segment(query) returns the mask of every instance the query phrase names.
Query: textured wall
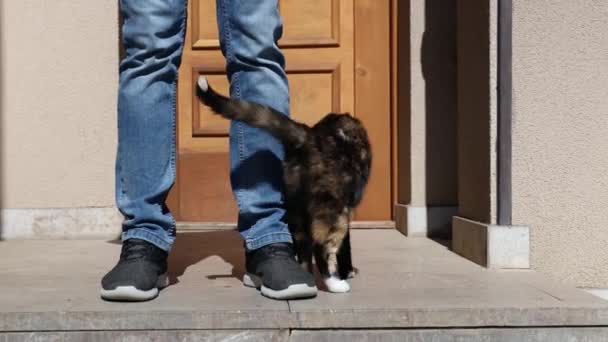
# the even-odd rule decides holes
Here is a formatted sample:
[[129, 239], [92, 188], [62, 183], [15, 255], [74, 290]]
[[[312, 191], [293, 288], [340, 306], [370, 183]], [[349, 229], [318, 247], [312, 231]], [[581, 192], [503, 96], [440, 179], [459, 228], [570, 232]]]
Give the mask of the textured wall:
[[525, 224], [531, 227], [532, 268], [579, 286], [608, 287], [608, 19], [608, 2], [603, 0], [585, 1], [560, 0], [556, 1], [542, 1], [514, 0], [513, 73], [514, 88], [513, 165], [513, 218], [515, 224]]
[[1, 131], [2, 140], [1, 153], [2, 208], [80, 207], [113, 205], [113, 171], [116, 135], [116, 98], [118, 55], [118, 1], [85, 1], [63, 0], [52, 1], [30, 0], [1, 0], [0, 5], [1, 81], [0, 85]]

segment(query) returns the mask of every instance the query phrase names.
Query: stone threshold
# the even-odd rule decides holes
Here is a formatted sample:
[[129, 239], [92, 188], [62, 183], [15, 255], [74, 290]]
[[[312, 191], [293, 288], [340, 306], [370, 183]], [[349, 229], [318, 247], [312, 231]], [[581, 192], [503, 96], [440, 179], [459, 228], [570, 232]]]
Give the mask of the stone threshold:
[[311, 312], [257, 311], [168, 311], [103, 311], [5, 312], [0, 315], [0, 332], [71, 331], [190, 330], [305, 329], [364, 329], [368, 330], [381, 329], [439, 329], [535, 328], [582, 327], [608, 327], [608, 308], [573, 308], [555, 307], [551, 308], [491, 308], [479, 309], [471, 308], [413, 309], [391, 310], [374, 309], [370, 310], [323, 310]]
[[492, 328], [484, 329], [422, 329], [400, 330], [394, 329], [380, 330], [207, 330], [139, 331], [89, 331], [18, 333], [0, 333], [0, 340], [17, 342], [28, 341], [92, 341], [216, 341], [261, 341], [284, 342], [315, 342], [319, 341], [352, 342], [362, 341], [417, 342], [425, 341], [442, 342], [464, 341], [475, 342], [552, 341], [604, 341], [608, 333], [608, 328], [575, 327], [577, 328], [533, 328], [511, 329]]

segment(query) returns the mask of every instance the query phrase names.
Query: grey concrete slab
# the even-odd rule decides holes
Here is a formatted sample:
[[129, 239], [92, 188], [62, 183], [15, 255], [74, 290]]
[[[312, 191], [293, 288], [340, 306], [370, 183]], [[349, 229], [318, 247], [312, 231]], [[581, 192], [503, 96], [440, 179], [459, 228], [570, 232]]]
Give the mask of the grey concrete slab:
[[15, 333], [0, 333], [0, 342], [43, 342], [47, 341], [76, 342], [84, 341], [91, 342], [104, 342], [108, 341], [119, 342], [146, 342], [169, 341], [194, 342], [204, 341], [213, 342], [231, 341], [258, 342], [285, 342], [289, 341], [289, 330], [249, 330], [245, 331], [233, 330], [186, 330], [174, 331], [111, 331], [45, 332]]
[[587, 293], [543, 279], [531, 271], [508, 272], [487, 270], [453, 253], [439, 243], [423, 238], [399, 238], [399, 232], [365, 230], [354, 233], [352, 239], [355, 266], [361, 271], [356, 278], [351, 280], [352, 292], [345, 294], [332, 294], [322, 291], [316, 299], [290, 302], [291, 311], [296, 313], [298, 327], [321, 328], [430, 327], [503, 326], [608, 324], [608, 306]]
[[608, 328], [578, 328], [538, 328], [530, 329], [526, 328], [516, 329], [456, 329], [434, 330], [376, 330], [310, 331], [293, 331], [290, 341], [295, 342], [365, 342], [369, 341], [382, 342], [490, 342], [512, 342], [516, 341], [537, 342], [603, 342], [607, 340]]
[[354, 261], [361, 273], [351, 281], [352, 292], [345, 294], [332, 294], [322, 291], [316, 299], [285, 302], [266, 299], [255, 290], [243, 287], [240, 281], [244, 272], [242, 242], [237, 233], [230, 231], [180, 233], [170, 257], [171, 286], [162, 291], [157, 299], [144, 303], [113, 303], [102, 301], [98, 295], [100, 278], [116, 263], [120, 250], [119, 243], [103, 241], [0, 241], [0, 331], [148, 330], [334, 328], [411, 328], [508, 326], [513, 327], [570, 325], [587, 326], [608, 325], [608, 303], [580, 290], [548, 280], [542, 276], [530, 271], [489, 271], [455, 254], [439, 243], [423, 238], [406, 238], [394, 230], [357, 230], [352, 233]]
[[120, 251], [120, 244], [103, 241], [7, 241], [0, 244], [0, 330], [48, 330], [97, 329], [101, 330], [122, 329], [171, 329], [276, 328], [290, 326], [290, 317], [287, 303], [265, 299], [254, 289], [244, 287], [241, 282], [243, 270], [243, 256], [242, 243], [237, 233], [230, 231], [183, 234], [179, 236], [170, 257], [170, 269], [172, 285], [162, 291], [157, 299], [142, 303], [114, 303], [101, 300], [99, 296], [100, 279], [117, 261]]
[[451, 329], [439, 330], [435, 329], [423, 330], [416, 329], [404, 330], [293, 330], [290, 335], [288, 330], [275, 331], [257, 330], [240, 331], [236, 330], [129, 331], [43, 332], [19, 333], [0, 333], [0, 342], [28, 342], [59, 341], [73, 342], [86, 341], [94, 342], [99, 341], [114, 341], [118, 342], [127, 341], [181, 341], [186, 342], [203, 341], [218, 342], [222, 341], [277, 342], [342, 342], [374, 341], [381, 342], [488, 342], [510, 342], [517, 341], [540, 342], [552, 341], [569, 342], [586, 342], [605, 341], [608, 334], [608, 328], [569, 327], [567, 328], [529, 328], [507, 329], [488, 328], [480, 329]]

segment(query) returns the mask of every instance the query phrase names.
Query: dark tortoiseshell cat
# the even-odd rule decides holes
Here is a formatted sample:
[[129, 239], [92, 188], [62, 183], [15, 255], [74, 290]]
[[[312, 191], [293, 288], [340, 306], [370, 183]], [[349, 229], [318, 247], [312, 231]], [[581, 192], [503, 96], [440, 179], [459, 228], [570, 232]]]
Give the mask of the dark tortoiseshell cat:
[[329, 113], [315, 125], [311, 127], [293, 120], [269, 107], [246, 101], [228, 98], [214, 91], [209, 85], [205, 77], [200, 76], [198, 82], [197, 94], [201, 101], [215, 112], [228, 119], [242, 121], [252, 126], [266, 130], [282, 142], [285, 149], [284, 172], [287, 221], [295, 241], [298, 260], [308, 271], [312, 271], [312, 258], [314, 254], [317, 267], [324, 278], [325, 284], [330, 292], [346, 292], [351, 289], [346, 280], [353, 270], [351, 259], [349, 225], [351, 211], [359, 204], [370, 173], [371, 161], [371, 149], [366, 131], [359, 120], [347, 114]]

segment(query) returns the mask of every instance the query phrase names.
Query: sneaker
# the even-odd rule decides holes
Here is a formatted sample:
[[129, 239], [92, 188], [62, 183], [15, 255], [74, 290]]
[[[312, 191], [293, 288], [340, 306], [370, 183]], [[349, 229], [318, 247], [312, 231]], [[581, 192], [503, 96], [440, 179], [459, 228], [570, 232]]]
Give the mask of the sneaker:
[[288, 299], [310, 298], [316, 296], [317, 289], [313, 275], [305, 270], [296, 262], [295, 255], [292, 244], [286, 243], [275, 243], [260, 248], [251, 252], [246, 253], [246, 273], [243, 280], [245, 286], [254, 287], [259, 289], [263, 295], [270, 298], [283, 300]]
[[167, 259], [168, 253], [146, 241], [138, 239], [129, 239], [123, 242], [120, 259], [116, 266], [102, 278], [101, 285], [102, 285], [101, 296], [103, 299], [116, 301], [143, 301], [153, 299], [158, 295], [159, 289], [168, 286], [167, 265]]

